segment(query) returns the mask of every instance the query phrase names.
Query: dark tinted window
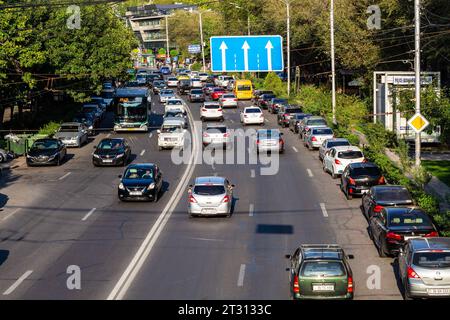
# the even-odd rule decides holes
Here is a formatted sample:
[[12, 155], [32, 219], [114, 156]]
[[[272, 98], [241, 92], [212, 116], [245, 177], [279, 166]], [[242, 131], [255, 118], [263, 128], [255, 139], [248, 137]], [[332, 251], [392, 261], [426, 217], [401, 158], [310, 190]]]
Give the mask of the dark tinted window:
[[265, 94], [261, 97], [265, 100], [269, 100], [275, 97], [275, 95], [267, 94]]
[[251, 109], [247, 109], [246, 108], [245, 113], [261, 113], [261, 110], [256, 108], [252, 108]]
[[225, 127], [208, 127], [206, 131], [210, 133], [225, 133], [227, 132], [227, 128]]
[[327, 147], [330, 148], [340, 146], [350, 146], [350, 143], [347, 141], [335, 141], [331, 142], [328, 142]]
[[363, 156], [362, 152], [360, 151], [343, 151], [338, 153], [338, 158], [345, 159], [353, 159], [362, 158]]
[[343, 276], [346, 274], [345, 269], [342, 263], [338, 261], [306, 261], [303, 265], [301, 272], [301, 275], [305, 277], [332, 277]]
[[313, 130], [312, 134], [315, 135], [332, 135], [333, 133], [333, 131], [331, 129], [327, 128], [316, 128], [318, 129], [313, 129]]
[[438, 250], [434, 252], [420, 252], [414, 253], [413, 258], [413, 264], [425, 268], [450, 268], [450, 252], [446, 252]]
[[285, 113], [289, 114], [294, 113], [302, 113], [302, 110], [299, 108], [286, 108], [285, 111]]
[[311, 119], [307, 121], [307, 125], [310, 126], [321, 125], [325, 125], [327, 124], [325, 120], [323, 119]]
[[99, 143], [98, 148], [99, 149], [104, 149], [102, 150], [111, 149], [119, 149], [123, 147], [122, 142], [122, 140], [118, 139], [106, 139], [108, 140], [103, 140]]
[[195, 90], [191, 90], [191, 94], [203, 94], [203, 91], [201, 89], [197, 89]]
[[207, 186], [203, 185], [201, 186], [195, 186], [193, 192], [198, 195], [209, 195], [211, 196], [224, 194], [225, 193], [225, 189], [224, 186], [218, 185], [213, 185]]
[[409, 226], [422, 227], [431, 226], [431, 222], [427, 215], [419, 212], [415, 212], [407, 213], [402, 212], [398, 213], [390, 213], [388, 216], [388, 225], [392, 227], [402, 227]]
[[40, 141], [35, 141], [32, 146], [32, 149], [37, 150], [48, 150], [57, 149], [58, 147], [57, 140], [42, 140]]
[[357, 168], [353, 168], [350, 173], [350, 175], [353, 177], [364, 176], [376, 177], [381, 175], [381, 173], [378, 167], [361, 167]]
[[412, 202], [412, 198], [410, 194], [406, 188], [383, 188], [381, 189], [377, 189], [375, 195], [376, 199], [379, 201], [395, 201], [408, 200]]
[[210, 109], [219, 109], [220, 107], [220, 105], [216, 104], [218, 105], [214, 104], [208, 104], [203, 106], [205, 107], [203, 108]]
[[59, 131], [62, 132], [77, 132], [79, 131], [79, 127], [76, 125], [63, 125], [65, 126], [61, 126]]

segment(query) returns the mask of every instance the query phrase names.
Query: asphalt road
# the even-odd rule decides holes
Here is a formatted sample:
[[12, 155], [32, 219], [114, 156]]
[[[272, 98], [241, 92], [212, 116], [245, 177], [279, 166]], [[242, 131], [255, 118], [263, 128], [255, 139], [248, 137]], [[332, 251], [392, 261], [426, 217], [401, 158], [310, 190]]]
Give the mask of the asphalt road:
[[[84, 148], [68, 151], [73, 157], [60, 167], [38, 168], [18, 167], [2, 179], [1, 198], [5, 208], [0, 214], [0, 299], [109, 299], [131, 266], [135, 268], [128, 275], [128, 286], [120, 288], [120, 297], [126, 299], [289, 299], [286, 253], [292, 253], [299, 243], [337, 243], [343, 246], [347, 253], [356, 255], [351, 264], [354, 273], [355, 299], [401, 299], [392, 266], [392, 259], [380, 258], [366, 232], [367, 224], [359, 208], [360, 200], [347, 201], [337, 186], [338, 182], [323, 172], [316, 152], [309, 152], [288, 129], [281, 129], [285, 132], [286, 152], [280, 156], [280, 167], [277, 175], [260, 175], [261, 164], [196, 164], [189, 182], [197, 176], [212, 175], [226, 176], [236, 187], [232, 218], [188, 218], [186, 189], [182, 188], [180, 201], [173, 203], [173, 210], [162, 220], [165, 207], [171, 209], [169, 203], [188, 166], [171, 164], [171, 151], [157, 151], [157, 133], [116, 134], [127, 137], [131, 143], [136, 162], [155, 162], [161, 166], [166, 183], [166, 191], [158, 203], [122, 203], [117, 200], [116, 190], [122, 168], [94, 168], [91, 163], [92, 146], [109, 133], [101, 133]], [[67, 268], [72, 265], [81, 267], [81, 290], [69, 290]], [[366, 284], [368, 267], [380, 269], [381, 285], [378, 289], [369, 289]], [[165, 224], [153, 237], [139, 264], [133, 260], [141, 250], [153, 227], [164, 220]], [[238, 111], [227, 108], [225, 115], [228, 128], [241, 128]], [[266, 113], [266, 128], [278, 128], [274, 116]], [[198, 121], [200, 104], [189, 104], [194, 119]], [[154, 112], [162, 114], [162, 107], [154, 100]], [[154, 127], [161, 123], [161, 116], [154, 115]]]

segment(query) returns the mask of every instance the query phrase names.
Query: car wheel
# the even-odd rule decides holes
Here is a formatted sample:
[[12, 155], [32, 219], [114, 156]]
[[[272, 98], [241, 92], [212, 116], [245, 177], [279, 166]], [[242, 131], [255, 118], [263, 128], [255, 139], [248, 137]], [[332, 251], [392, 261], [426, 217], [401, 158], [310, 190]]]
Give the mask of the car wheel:
[[61, 161], [59, 156], [58, 156], [56, 164], [56, 166], [60, 166], [61, 165]]
[[352, 200], [353, 198], [354, 197], [350, 194], [349, 193], [347, 188], [346, 194], [345, 192], [347, 200]]
[[0, 156], [0, 163], [3, 163], [5, 159], [1, 153]]
[[159, 199], [159, 194], [160, 190], [156, 190], [155, 193], [153, 200], [153, 202], [157, 202]]
[[386, 253], [384, 252], [382, 244], [381, 239], [379, 239], [379, 245], [377, 247], [378, 253], [380, 258], [381, 257], [383, 258], [386, 257]]
[[338, 177], [337, 173], [336, 175], [333, 168], [332, 170], [332, 173], [331, 174], [333, 179], [337, 179]]
[[404, 300], [412, 300], [414, 299], [410, 296], [409, 292], [409, 288], [406, 280], [404, 279], [402, 280], [404, 284], [403, 288], [404, 286]]

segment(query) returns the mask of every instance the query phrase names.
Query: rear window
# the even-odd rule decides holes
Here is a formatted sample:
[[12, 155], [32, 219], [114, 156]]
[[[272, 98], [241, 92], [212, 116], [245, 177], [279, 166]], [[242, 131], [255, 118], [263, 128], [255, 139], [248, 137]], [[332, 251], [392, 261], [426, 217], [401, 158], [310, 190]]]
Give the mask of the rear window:
[[343, 151], [338, 153], [338, 158], [345, 159], [355, 159], [362, 158], [363, 156], [362, 152], [360, 151]]
[[327, 147], [330, 148], [340, 146], [350, 146], [350, 143], [347, 141], [335, 141], [331, 142], [328, 142]]
[[194, 94], [203, 94], [203, 91], [201, 89], [197, 89], [195, 90], [191, 90], [191, 93]]
[[209, 109], [219, 109], [220, 107], [220, 105], [212, 104], [211, 104], [204, 105], [204, 108]]
[[194, 194], [201, 195], [209, 196], [220, 195], [225, 193], [225, 189], [224, 186], [218, 185], [212, 185], [206, 186], [208, 185], [204, 185], [200, 186], [195, 186], [193, 192]]
[[450, 268], [450, 251], [441, 251], [437, 250], [433, 252], [418, 252], [413, 255], [413, 264], [425, 268]]
[[312, 135], [332, 135], [333, 133], [332, 129], [326, 128], [316, 128], [318, 129], [314, 129], [312, 133], [314, 134]]
[[249, 91], [251, 90], [251, 86], [245, 85], [238, 85], [237, 87], [238, 91]]
[[301, 271], [301, 275], [305, 277], [337, 277], [346, 275], [345, 269], [342, 263], [338, 261], [308, 261], [304, 263]]
[[279, 131], [260, 131], [262, 132], [258, 132], [258, 138], [263, 139], [279, 139], [280, 134]]
[[214, 88], [213, 91], [216, 92], [222, 92], [225, 91], [221, 88]]
[[247, 109], [246, 108], [245, 113], [261, 113], [261, 110], [256, 108], [251, 108], [253, 109]]
[[379, 168], [375, 167], [365, 167], [363, 168], [353, 168], [351, 171], [351, 176], [354, 177], [361, 176], [365, 176], [376, 177], [381, 175]]
[[182, 105], [182, 101], [178, 100], [168, 100], [167, 104], [170, 105]]
[[227, 132], [227, 128], [225, 127], [209, 127], [205, 130], [210, 133], [225, 133]]
[[428, 217], [424, 214], [414, 213], [409, 214], [401, 213], [390, 213], [389, 218], [388, 225], [392, 227], [404, 227], [409, 226], [422, 227], [426, 227], [431, 226], [431, 222]]
[[384, 188], [376, 191], [376, 199], [379, 201], [401, 201], [405, 200], [410, 201], [412, 202], [412, 198], [410, 194], [407, 189], [393, 188]]
[[276, 96], [272, 94], [263, 94], [262, 97], [264, 100], [269, 100], [274, 98]]
[[286, 108], [285, 111], [285, 113], [289, 114], [302, 113], [302, 110], [299, 108]]
[[232, 99], [236, 98], [236, 96], [232, 94], [225, 94], [221, 97], [224, 98], [231, 98]]
[[79, 131], [79, 127], [78, 126], [70, 125], [64, 125], [66, 126], [61, 126], [59, 131], [62, 132], [77, 132]]
[[311, 119], [307, 121], [307, 125], [311, 126], [318, 125], [325, 125], [327, 124], [325, 120], [323, 119]]

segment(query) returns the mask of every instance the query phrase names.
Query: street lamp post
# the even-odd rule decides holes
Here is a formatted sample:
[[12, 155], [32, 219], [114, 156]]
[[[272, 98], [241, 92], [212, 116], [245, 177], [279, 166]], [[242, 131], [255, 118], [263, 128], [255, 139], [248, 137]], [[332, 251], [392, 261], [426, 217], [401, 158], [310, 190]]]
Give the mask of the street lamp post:
[[292, 0], [285, 0], [286, 5], [287, 25], [287, 92], [288, 98], [290, 95], [291, 80], [290, 73], [290, 25], [290, 1]]
[[[419, 114], [421, 110], [421, 96], [420, 91], [421, 91], [420, 68], [421, 70], [420, 61], [420, 0], [415, 0], [414, 6], [415, 12], [415, 108], [416, 114]], [[416, 132], [415, 139], [415, 164], [418, 168], [421, 163], [421, 134]]]
[[334, 125], [338, 124], [337, 123], [336, 118], [336, 93], [335, 72], [335, 54], [334, 33], [334, 0], [331, 0], [330, 10], [330, 14], [331, 42], [331, 55], [332, 77], [332, 120]]
[[166, 30], [166, 62], [167, 64], [167, 59], [171, 58], [170, 57], [169, 40], [169, 36], [168, 21], [168, 17], [166, 14], [165, 18]]
[[206, 70], [205, 56], [204, 47], [203, 29], [202, 20], [202, 14], [200, 10], [199, 11], [199, 25], [200, 29], [201, 45], [202, 58], [203, 68], [203, 72], [207, 71]]

